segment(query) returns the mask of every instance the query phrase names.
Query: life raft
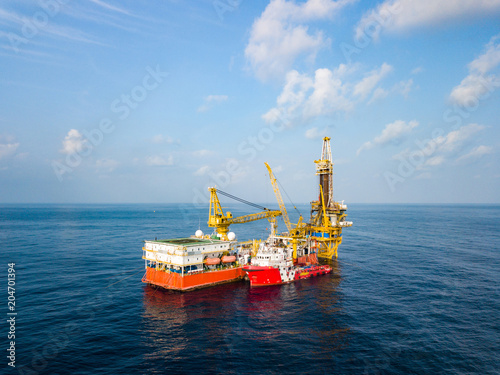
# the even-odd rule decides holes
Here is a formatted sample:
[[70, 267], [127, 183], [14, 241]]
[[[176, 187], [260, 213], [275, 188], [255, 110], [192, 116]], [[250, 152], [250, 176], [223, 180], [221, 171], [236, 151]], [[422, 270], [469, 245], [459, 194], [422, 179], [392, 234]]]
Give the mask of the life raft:
[[236, 256], [232, 255], [234, 256], [223, 256], [221, 259], [223, 264], [224, 263], [231, 263], [236, 261]]
[[220, 258], [206, 258], [205, 262], [206, 262], [207, 265], [216, 265], [220, 264], [221, 260]]

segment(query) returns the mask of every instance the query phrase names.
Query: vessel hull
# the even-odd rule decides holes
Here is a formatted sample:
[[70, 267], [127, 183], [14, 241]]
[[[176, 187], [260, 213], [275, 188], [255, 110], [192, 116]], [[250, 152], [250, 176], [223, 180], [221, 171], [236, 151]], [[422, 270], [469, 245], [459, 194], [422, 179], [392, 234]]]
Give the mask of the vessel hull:
[[245, 273], [241, 267], [237, 267], [214, 271], [192, 274], [183, 276], [174, 272], [168, 272], [161, 270], [157, 270], [154, 268], [147, 267], [146, 272], [142, 279], [142, 282], [167, 289], [181, 291], [188, 291], [220, 284], [238, 281], [244, 279]]
[[330, 266], [326, 265], [321, 266], [297, 267], [295, 271], [295, 278], [287, 282], [284, 282], [281, 277], [279, 268], [268, 266], [253, 266], [249, 265], [247, 266], [243, 266], [243, 269], [247, 274], [250, 280], [250, 286], [258, 286], [279, 285], [299, 280], [331, 273], [332, 269]]
[[257, 286], [276, 285], [283, 284], [283, 282], [278, 268], [267, 266], [256, 266], [248, 265], [243, 267], [243, 269], [247, 274], [250, 280], [250, 286]]

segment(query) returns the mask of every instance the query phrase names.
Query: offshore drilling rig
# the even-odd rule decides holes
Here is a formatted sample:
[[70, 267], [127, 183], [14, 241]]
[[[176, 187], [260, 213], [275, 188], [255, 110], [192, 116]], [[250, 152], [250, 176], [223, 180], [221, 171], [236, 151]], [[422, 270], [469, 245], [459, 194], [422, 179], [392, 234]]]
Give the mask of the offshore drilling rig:
[[316, 167], [316, 173], [319, 177], [319, 195], [318, 200], [311, 202], [311, 213], [309, 225], [306, 226], [305, 234], [313, 242], [312, 247], [316, 246], [318, 257], [327, 258], [337, 257], [337, 251], [338, 247], [342, 241], [342, 228], [352, 226], [352, 222], [345, 220], [347, 207], [343, 202], [335, 202], [333, 196], [333, 164], [329, 137], [324, 137], [323, 142], [321, 158], [315, 161]]
[[269, 173], [276, 197], [280, 206], [281, 212], [288, 230], [288, 236], [291, 237], [295, 248], [298, 243], [305, 243], [321, 258], [337, 258], [337, 250], [342, 241], [342, 228], [352, 226], [353, 223], [345, 220], [347, 216], [347, 207], [343, 202], [336, 202], [333, 197], [333, 164], [329, 137], [324, 137], [321, 156], [320, 160], [315, 160], [316, 168], [316, 173], [319, 177], [319, 191], [318, 200], [311, 201], [311, 213], [309, 223], [304, 223], [301, 216], [297, 224], [291, 224], [288, 217], [275, 177], [269, 165], [265, 163]]
[[342, 241], [342, 228], [349, 227], [354, 223], [345, 220], [347, 216], [347, 206], [343, 202], [335, 202], [333, 195], [333, 164], [329, 137], [325, 137], [323, 141], [321, 158], [314, 161], [316, 165], [316, 173], [319, 177], [318, 199], [311, 202], [310, 218], [308, 223], [304, 222], [302, 216], [296, 224], [291, 223], [276, 179], [269, 164], [265, 162], [280, 210], [269, 210], [265, 208], [218, 190], [218, 192], [229, 197], [262, 209], [264, 211], [254, 214], [247, 215], [240, 217], [233, 217], [230, 212], [224, 213], [219, 201], [216, 188], [209, 188], [211, 194], [209, 219], [208, 223], [209, 227], [214, 227], [218, 237], [223, 240], [232, 240], [228, 237], [230, 224], [244, 223], [265, 218], [271, 221], [274, 234], [277, 217], [282, 215], [287, 231], [280, 235], [289, 238], [296, 251], [298, 245], [308, 247], [320, 258], [337, 258], [337, 250]]

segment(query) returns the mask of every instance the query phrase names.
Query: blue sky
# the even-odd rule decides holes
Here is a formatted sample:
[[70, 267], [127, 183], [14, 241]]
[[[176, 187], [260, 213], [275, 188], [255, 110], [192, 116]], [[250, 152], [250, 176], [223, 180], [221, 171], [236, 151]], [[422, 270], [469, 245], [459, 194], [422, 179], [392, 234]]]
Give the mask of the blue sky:
[[500, 96], [500, 0], [427, 0], [363, 1], [345, 0], [271, 1], [225, 0], [186, 2], [179, 1], [45, 0], [2, 2], [0, 12], [0, 202], [83, 203], [90, 202], [184, 202], [205, 205], [208, 201], [207, 186], [216, 185], [222, 190], [255, 202], [275, 202], [264, 161], [269, 162], [285, 191], [295, 203], [312, 201], [318, 195], [314, 160], [320, 157], [323, 136], [330, 136], [335, 167], [334, 194], [338, 201], [370, 203], [499, 203], [500, 194], [499, 140]]

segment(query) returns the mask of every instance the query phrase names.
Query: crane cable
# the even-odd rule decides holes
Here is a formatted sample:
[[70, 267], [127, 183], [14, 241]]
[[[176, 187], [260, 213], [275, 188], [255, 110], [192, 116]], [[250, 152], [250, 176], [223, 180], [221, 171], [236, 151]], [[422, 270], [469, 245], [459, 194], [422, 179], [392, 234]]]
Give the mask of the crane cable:
[[283, 186], [275, 176], [275, 178], [277, 182], [280, 186], [283, 191], [285, 192], [285, 194], [290, 202], [293, 206], [294, 208], [301, 217], [302, 215], [300, 211], [299, 211], [295, 205], [286, 191]]
[[225, 192], [220, 190], [217, 190], [217, 192], [227, 197], [235, 200], [240, 202], [254, 207], [264, 211], [269, 211], [269, 209], [260, 205], [253, 203]]

